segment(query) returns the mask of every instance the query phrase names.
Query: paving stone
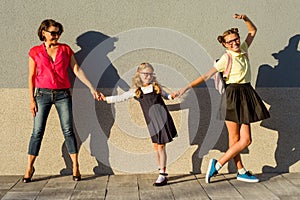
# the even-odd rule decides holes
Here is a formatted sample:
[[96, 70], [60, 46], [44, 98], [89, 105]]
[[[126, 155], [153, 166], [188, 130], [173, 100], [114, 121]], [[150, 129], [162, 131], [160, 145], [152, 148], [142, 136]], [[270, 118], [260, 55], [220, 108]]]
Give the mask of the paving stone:
[[174, 197], [171, 189], [167, 184], [166, 186], [158, 187], [147, 188], [141, 189], [140, 187], [140, 199], [143, 200], [152, 200], [157, 199], [170, 200], [174, 200]]
[[49, 179], [44, 178], [42, 179], [33, 179], [33, 181], [29, 183], [24, 183], [20, 180], [11, 190], [12, 191], [38, 191], [38, 192], [42, 190], [47, 183]]
[[144, 189], [148, 188], [153, 189], [154, 185], [153, 187], [153, 184], [156, 180], [157, 179], [157, 175], [152, 175], [140, 176], [139, 174], [138, 179], [138, 184], [140, 189]]
[[282, 176], [288, 179], [300, 179], [300, 173], [299, 173], [293, 172], [295, 173], [287, 173], [281, 174]]
[[23, 176], [1, 176], [0, 183], [0, 190], [7, 190], [11, 188], [16, 184], [19, 182], [22, 177]]
[[240, 194], [228, 181], [224, 175], [220, 174], [215, 177], [212, 178], [210, 184], [205, 183], [205, 179], [199, 179], [199, 181], [203, 188], [207, 194], [211, 199], [244, 199]]
[[88, 179], [83, 178], [82, 180], [78, 182], [75, 189], [78, 190], [85, 190], [89, 191], [94, 190], [104, 190], [105, 192], [108, 182], [108, 176], [104, 176], [102, 177], [95, 177], [91, 179], [90, 178]]
[[241, 195], [244, 199], [249, 199], [261, 200], [270, 199], [274, 200], [279, 199], [276, 195], [269, 190], [261, 183], [250, 183], [239, 181], [235, 179], [234, 180], [230, 180], [230, 182], [233, 186]]
[[136, 186], [134, 187], [111, 187], [107, 189], [106, 198], [104, 199], [109, 200], [121, 199], [128, 200], [126, 199], [135, 200], [139, 200], [139, 196], [138, 187]]
[[70, 199], [73, 192], [73, 190], [69, 189], [64, 189], [44, 188], [40, 193], [37, 199], [40, 200], [68, 200]]
[[2, 199], [2, 198], [8, 191], [9, 190], [1, 189], [0, 190], [0, 199]]
[[280, 173], [264, 173], [260, 174], [256, 174], [256, 175], [260, 180], [260, 182], [268, 181], [278, 176], [282, 176], [281, 175]]
[[53, 182], [49, 182], [43, 187], [46, 188], [61, 189], [69, 189], [73, 190], [75, 187], [77, 183], [78, 182], [61, 182], [63, 181], [59, 182], [55, 182], [51, 181]]
[[11, 183], [10, 182], [6, 183], [0, 183], [0, 190], [8, 190], [12, 188], [16, 183], [15, 182]]
[[15, 183], [19, 181], [22, 177], [22, 176], [7, 175], [3, 175], [2, 177], [1, 175], [0, 183], [8, 183], [15, 182]]
[[3, 197], [2, 200], [15, 200], [19, 199], [26, 200], [33, 200], [37, 198], [39, 193], [39, 191], [34, 191], [18, 192], [11, 191], [7, 192]]
[[105, 190], [104, 192], [102, 191], [95, 190], [93, 191], [94, 190], [88, 191], [83, 191], [78, 190], [74, 191], [74, 192], [71, 197], [71, 200], [104, 200], [105, 198]]
[[109, 177], [108, 184], [107, 188], [112, 187], [128, 187], [133, 186], [131, 187], [137, 186], [137, 176], [135, 175], [112, 175], [110, 176]]
[[292, 184], [296, 186], [300, 186], [300, 173], [285, 173], [287, 174], [282, 174], [282, 176], [292, 183]]
[[300, 187], [300, 178], [297, 179], [295, 178], [291, 179], [288, 179], [292, 184], [298, 187]]
[[194, 175], [187, 175], [183, 176], [170, 176], [169, 181], [168, 183], [171, 188], [173, 194], [175, 198], [175, 199], [186, 200], [188, 200], [209, 199], [206, 193]]
[[176, 184], [181, 183], [185, 183], [183, 182], [187, 183], [195, 181], [197, 181], [197, 179], [195, 175], [188, 174], [186, 175], [170, 175], [166, 178], [168, 178], [168, 183], [171, 184], [175, 185]]
[[287, 179], [282, 176], [277, 176], [270, 179], [267, 181], [262, 182], [265, 186], [277, 196], [279, 197], [288, 196], [300, 196], [300, 192], [299, 187], [298, 187], [294, 185]]
[[74, 182], [72, 178], [72, 176], [65, 176], [58, 175], [54, 176], [50, 176], [48, 183], [49, 181], [49, 183], [54, 182]]
[[171, 189], [169, 185], [158, 187], [153, 186], [153, 184], [157, 178], [158, 175], [156, 174], [148, 174], [144, 175], [138, 175], [139, 194], [140, 200], [145, 200], [162, 199], [166, 200], [170, 199], [174, 199], [174, 197]]
[[209, 199], [209, 198], [204, 190], [200, 185], [192, 186], [193, 187], [189, 186], [188, 187], [183, 184], [184, 185], [178, 186], [171, 186], [173, 194], [175, 199], [186, 200], [198, 200], [202, 199], [204, 200]]

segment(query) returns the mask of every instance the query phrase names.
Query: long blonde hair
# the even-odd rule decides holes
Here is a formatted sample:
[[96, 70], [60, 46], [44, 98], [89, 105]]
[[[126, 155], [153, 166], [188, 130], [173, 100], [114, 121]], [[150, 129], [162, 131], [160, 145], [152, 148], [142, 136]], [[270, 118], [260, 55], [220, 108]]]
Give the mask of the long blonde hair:
[[[142, 81], [140, 77], [140, 72], [145, 69], [151, 69], [152, 72], [154, 72], [154, 68], [153, 67], [150, 63], [144, 62], [139, 65], [137, 70], [132, 80], [133, 84], [133, 88], [135, 89], [135, 93], [137, 98], [141, 98], [140, 97], [142, 93], [141, 88], [143, 85]], [[157, 95], [161, 93], [161, 86], [157, 83], [156, 76], [154, 75], [152, 75], [152, 82], [153, 88]]]

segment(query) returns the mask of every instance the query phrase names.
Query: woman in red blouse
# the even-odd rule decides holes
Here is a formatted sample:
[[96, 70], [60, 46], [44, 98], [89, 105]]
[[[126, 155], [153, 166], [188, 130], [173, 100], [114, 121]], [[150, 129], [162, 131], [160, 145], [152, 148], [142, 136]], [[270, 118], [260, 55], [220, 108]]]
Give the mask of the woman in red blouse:
[[41, 24], [38, 30], [38, 34], [39, 38], [43, 43], [30, 49], [29, 54], [29, 77], [30, 109], [34, 118], [34, 125], [32, 134], [30, 140], [28, 151], [28, 162], [26, 171], [23, 180], [24, 184], [30, 182], [35, 170], [33, 166], [40, 149], [41, 143], [44, 133], [48, 115], [53, 104], [54, 104], [58, 113], [67, 148], [73, 163], [73, 180], [77, 181], [81, 180], [78, 161], [78, 150], [75, 135], [73, 129], [72, 106], [72, 100], [70, 90], [71, 85], [68, 74], [68, 68], [70, 67], [76, 76], [89, 88], [91, 93], [95, 99], [99, 100], [100, 96], [87, 78], [82, 70], [77, 63], [72, 50], [67, 44], [58, 43], [59, 38], [63, 31], [63, 26], [59, 23], [51, 19], [46, 19]]

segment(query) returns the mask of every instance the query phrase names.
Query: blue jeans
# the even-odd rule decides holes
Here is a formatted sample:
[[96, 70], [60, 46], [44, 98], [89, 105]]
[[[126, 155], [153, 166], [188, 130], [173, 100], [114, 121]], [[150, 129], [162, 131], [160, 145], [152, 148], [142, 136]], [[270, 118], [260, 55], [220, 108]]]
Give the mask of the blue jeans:
[[70, 154], [78, 153], [77, 143], [73, 129], [72, 103], [72, 99], [70, 91], [68, 89], [60, 90], [51, 90], [49, 89], [37, 88], [35, 94], [35, 98], [37, 105], [38, 110], [34, 119], [34, 126], [32, 134], [30, 140], [29, 144], [28, 153], [30, 155], [38, 156], [42, 141], [45, 130], [47, 120], [52, 104], [54, 104], [58, 113], [60, 121], [62, 131], [64, 135], [65, 141], [66, 146]]

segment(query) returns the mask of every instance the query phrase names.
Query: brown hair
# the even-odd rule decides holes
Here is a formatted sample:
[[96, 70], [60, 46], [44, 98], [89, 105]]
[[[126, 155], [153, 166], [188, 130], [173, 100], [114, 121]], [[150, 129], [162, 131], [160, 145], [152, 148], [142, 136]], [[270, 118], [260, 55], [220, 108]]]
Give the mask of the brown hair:
[[48, 30], [49, 27], [53, 26], [59, 28], [59, 34], [60, 36], [63, 32], [63, 27], [61, 23], [54, 21], [56, 20], [51, 19], [47, 19], [43, 21], [42, 21], [41, 25], [39, 27], [37, 32], [38, 34], [39, 39], [42, 41], [46, 40], [45, 39], [45, 37], [44, 37], [42, 32], [46, 30]]
[[[140, 97], [142, 93], [141, 89], [142, 85], [142, 82], [140, 78], [140, 71], [144, 69], [149, 68], [154, 72], [154, 68], [153, 67], [150, 63], [145, 62], [140, 64], [134, 76], [132, 82], [133, 80], [133, 86], [135, 89], [135, 93], [137, 98], [141, 98]], [[154, 75], [152, 81], [153, 88], [157, 95], [161, 93], [161, 86], [156, 82], [156, 78]]]
[[224, 38], [228, 35], [231, 34], [236, 34], [239, 38], [240, 36], [239, 37], [239, 32], [238, 28], [232, 28], [228, 30], [223, 33], [222, 35], [217, 37], [217, 39], [219, 42], [220, 43], [225, 47], [225, 44], [226, 42]]

